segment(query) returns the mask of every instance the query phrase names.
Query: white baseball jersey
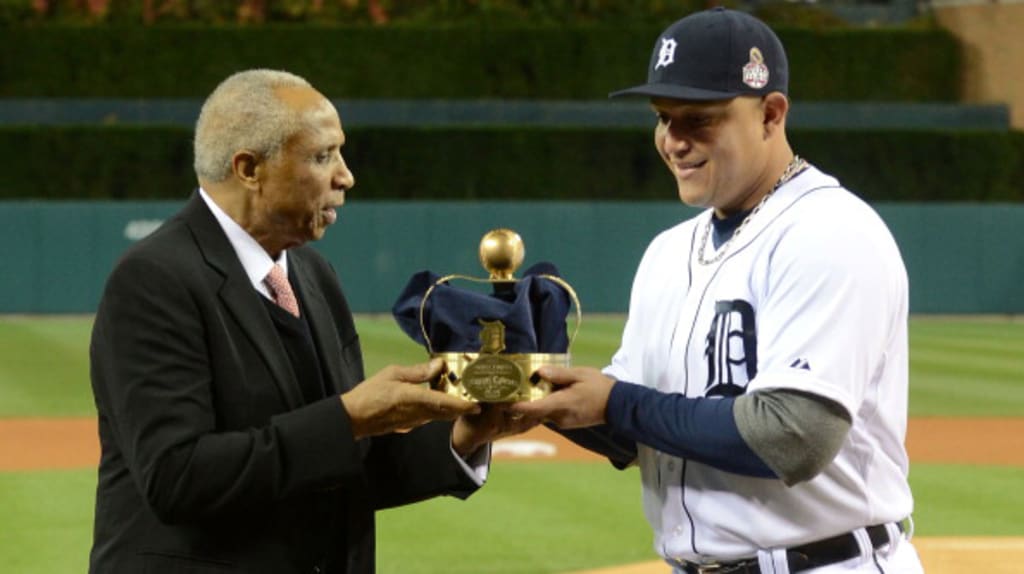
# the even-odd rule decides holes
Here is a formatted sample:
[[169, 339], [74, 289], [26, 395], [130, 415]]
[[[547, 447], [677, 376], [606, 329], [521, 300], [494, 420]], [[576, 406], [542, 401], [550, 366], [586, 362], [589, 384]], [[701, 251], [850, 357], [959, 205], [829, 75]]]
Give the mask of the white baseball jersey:
[[[713, 210], [709, 210], [658, 235], [648, 248], [636, 272], [622, 344], [605, 372], [614, 378], [689, 397], [726, 396], [762, 389], [793, 389], [825, 397], [845, 407], [854, 423], [836, 458], [817, 477], [789, 488], [780, 480], [742, 476], [639, 446], [645, 515], [654, 529], [656, 551], [666, 558], [726, 560], [752, 556], [759, 550], [799, 545], [867, 526], [903, 519], [912, 512], [912, 497], [907, 481], [908, 459], [903, 445], [907, 419], [908, 368], [907, 341], [908, 288], [905, 268], [893, 237], [876, 213], [832, 178], [811, 167], [778, 189], [733, 240], [722, 259], [705, 266], [696, 255]], [[714, 257], [713, 242], [708, 238], [705, 259]]]

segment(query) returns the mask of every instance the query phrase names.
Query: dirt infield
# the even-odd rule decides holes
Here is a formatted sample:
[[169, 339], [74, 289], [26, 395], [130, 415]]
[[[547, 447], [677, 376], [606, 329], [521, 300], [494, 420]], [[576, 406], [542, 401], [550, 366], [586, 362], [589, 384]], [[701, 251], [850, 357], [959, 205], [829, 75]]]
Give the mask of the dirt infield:
[[[909, 423], [907, 445], [911, 460], [915, 462], [1024, 466], [1024, 418], [914, 418]], [[84, 468], [97, 465], [99, 459], [96, 420], [92, 418], [49, 419], [41, 418], [0, 419], [0, 471]], [[538, 428], [520, 437], [499, 442], [495, 447], [495, 457], [502, 459], [541, 460], [601, 460], [599, 457], [569, 442], [560, 436], [544, 428]]]
[[[1024, 466], [1024, 418], [917, 418], [910, 421], [906, 445], [912, 462], [951, 463]], [[22, 471], [95, 467], [99, 459], [96, 420], [92, 418], [55, 419], [35, 418], [0, 419], [0, 471]], [[989, 574], [1008, 574], [1020, 572], [1020, 565], [1024, 563], [1024, 538], [919, 537], [914, 540], [928, 574], [961, 574], [967, 572], [985, 572]], [[494, 447], [494, 458], [506, 460], [566, 460], [599, 461], [603, 459], [569, 442], [547, 429], [538, 428], [520, 437], [497, 442]], [[571, 574], [667, 574], [667, 566], [659, 560]]]
[[[911, 462], [1024, 466], [1024, 418], [948, 418], [929, 417], [911, 419], [908, 429], [907, 446]], [[495, 446], [495, 457], [502, 458], [581, 460], [604, 460], [596, 455], [577, 446], [558, 435], [544, 428], [538, 428], [518, 438], [501, 441]]]
[[59, 419], [29, 418], [0, 419], [0, 471], [27, 470], [68, 469], [98, 466], [99, 450], [96, 418], [63, 418]]

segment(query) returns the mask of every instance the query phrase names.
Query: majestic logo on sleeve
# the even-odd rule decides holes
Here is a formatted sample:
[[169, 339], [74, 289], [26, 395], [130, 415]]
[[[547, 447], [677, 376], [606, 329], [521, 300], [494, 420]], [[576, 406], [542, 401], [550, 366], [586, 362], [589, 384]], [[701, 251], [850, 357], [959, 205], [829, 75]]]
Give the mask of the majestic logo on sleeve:
[[749, 61], [743, 68], [743, 83], [754, 89], [760, 89], [764, 87], [768, 84], [769, 76], [769, 69], [764, 63], [764, 59], [760, 50], [756, 47], [751, 47], [749, 54]]
[[707, 363], [708, 380], [705, 389], [705, 396], [720, 396], [733, 397], [745, 393], [747, 385], [757, 374], [757, 344], [755, 314], [752, 305], [746, 301], [745, 300], [717, 301], [715, 305], [715, 315], [706, 339], [705, 356]]
[[810, 371], [811, 369], [809, 362], [804, 358], [797, 358], [790, 364], [790, 368], [799, 369]]
[[654, 67], [654, 71], [674, 63], [674, 54], [678, 43], [672, 38], [661, 38], [661, 47], [658, 55], [658, 59]]

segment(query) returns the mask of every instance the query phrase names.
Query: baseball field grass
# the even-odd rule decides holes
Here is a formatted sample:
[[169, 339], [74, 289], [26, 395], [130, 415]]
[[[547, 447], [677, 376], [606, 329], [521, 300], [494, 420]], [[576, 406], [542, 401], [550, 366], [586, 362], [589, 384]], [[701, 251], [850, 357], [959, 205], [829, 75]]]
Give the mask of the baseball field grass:
[[[378, 516], [378, 561], [381, 574], [484, 573], [557, 573], [654, 559], [648, 528], [641, 515], [639, 477], [635, 469], [620, 472], [601, 462], [496, 460], [486, 487], [468, 500], [437, 499], [413, 506], [381, 512]], [[1024, 321], [992, 318], [919, 318], [911, 320], [911, 416], [916, 417], [1024, 417]], [[95, 468], [63, 470], [17, 470], [0, 472], [0, 573], [84, 573], [90, 541]], [[35, 417], [90, 417], [95, 415], [88, 381], [88, 337], [92, 317], [10, 317], [0, 317], [0, 419]], [[915, 493], [917, 534], [927, 536], [1024, 536], [1024, 467], [1004, 464], [978, 465], [912, 462], [911, 481]], [[401, 333], [389, 317], [360, 316], [357, 320], [369, 372], [391, 362], [405, 363], [423, 360], [424, 352]], [[575, 364], [604, 365], [617, 344], [623, 318], [587, 316], [573, 351]]]

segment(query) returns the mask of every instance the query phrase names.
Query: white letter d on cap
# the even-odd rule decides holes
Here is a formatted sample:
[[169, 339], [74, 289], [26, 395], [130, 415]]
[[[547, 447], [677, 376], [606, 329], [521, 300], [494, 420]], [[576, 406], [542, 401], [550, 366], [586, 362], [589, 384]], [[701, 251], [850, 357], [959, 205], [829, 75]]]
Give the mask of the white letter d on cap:
[[661, 46], [658, 57], [658, 60], [654, 68], [655, 70], [673, 63], [674, 61], [674, 55], [677, 45], [676, 41], [671, 38], [661, 38]]

